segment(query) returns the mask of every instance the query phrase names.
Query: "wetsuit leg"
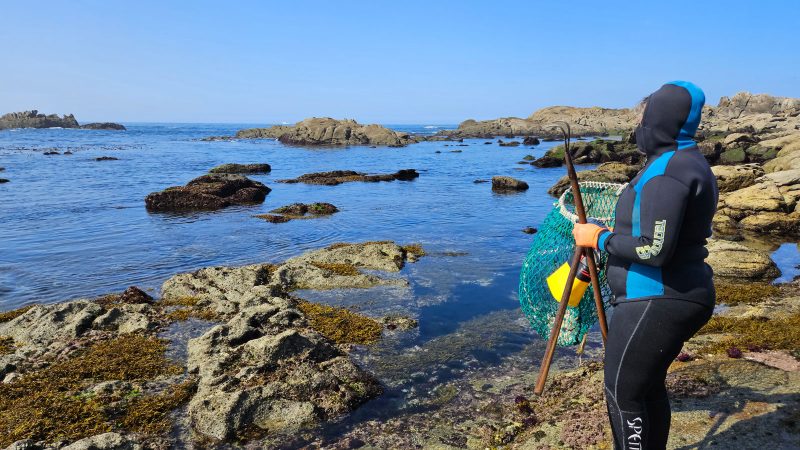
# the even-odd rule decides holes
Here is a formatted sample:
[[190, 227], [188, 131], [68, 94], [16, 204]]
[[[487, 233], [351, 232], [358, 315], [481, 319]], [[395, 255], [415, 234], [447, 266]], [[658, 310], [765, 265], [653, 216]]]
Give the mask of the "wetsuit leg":
[[615, 448], [629, 450], [656, 450], [665, 448], [669, 431], [670, 409], [664, 384], [667, 369], [682, 348], [683, 343], [696, 333], [710, 318], [712, 309], [703, 305], [686, 301], [660, 298], [655, 300], [624, 302], [614, 307], [606, 346], [605, 367], [605, 389], [608, 409], [614, 437]]

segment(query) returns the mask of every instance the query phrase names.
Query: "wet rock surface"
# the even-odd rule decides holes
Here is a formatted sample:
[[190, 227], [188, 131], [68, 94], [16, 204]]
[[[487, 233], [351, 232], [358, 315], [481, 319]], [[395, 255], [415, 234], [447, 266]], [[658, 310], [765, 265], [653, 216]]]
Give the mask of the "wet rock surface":
[[494, 176], [492, 179], [492, 190], [496, 192], [518, 192], [527, 190], [529, 186], [525, 181], [519, 180], [512, 177], [504, 176]]
[[205, 210], [214, 210], [223, 208], [233, 205], [246, 205], [262, 203], [270, 189], [263, 184], [249, 179], [241, 175], [225, 174], [210, 174], [193, 179], [185, 186], [168, 188], [162, 191], [149, 194], [145, 199], [146, 206], [148, 211], [159, 212]]
[[335, 205], [323, 202], [318, 202], [309, 204], [299, 203], [288, 205], [272, 210], [270, 214], [256, 215], [255, 217], [265, 220], [272, 223], [284, 223], [294, 219], [301, 219], [316, 218], [331, 215], [339, 211]]
[[256, 174], [269, 173], [271, 170], [271, 166], [265, 163], [243, 164], [231, 163], [227, 163], [215, 167], [209, 170], [209, 173], [224, 174]]
[[106, 122], [101, 123], [91, 123], [83, 125], [79, 128], [85, 129], [98, 130], [106, 130], [125, 131], [126, 127], [120, 124], [116, 123]]
[[314, 184], [332, 186], [347, 182], [369, 182], [392, 181], [396, 180], [405, 181], [410, 181], [420, 176], [416, 169], [403, 169], [391, 174], [369, 174], [348, 170], [340, 170], [325, 172], [319, 172], [306, 174], [294, 179], [277, 180], [283, 183], [299, 183]]

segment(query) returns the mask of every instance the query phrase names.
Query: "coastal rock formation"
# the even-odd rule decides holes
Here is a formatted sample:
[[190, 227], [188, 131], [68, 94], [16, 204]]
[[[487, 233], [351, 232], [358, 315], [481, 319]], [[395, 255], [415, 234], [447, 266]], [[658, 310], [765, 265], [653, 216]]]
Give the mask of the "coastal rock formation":
[[[629, 142], [597, 139], [589, 142], [578, 141], [571, 144], [573, 160], [574, 164], [594, 164], [612, 161], [618, 161], [633, 165], [637, 165], [641, 163], [645, 160], [645, 155], [638, 151], [636, 145]], [[557, 167], [564, 164], [564, 145], [559, 145], [548, 150], [544, 155], [533, 162], [532, 165], [539, 167]]]
[[715, 239], [709, 239], [707, 247], [709, 255], [706, 261], [712, 268], [716, 277], [741, 280], [771, 280], [779, 276], [780, 272], [767, 252], [757, 250], [735, 242]]
[[462, 122], [456, 130], [444, 130], [439, 133], [454, 138], [491, 138], [497, 136], [534, 136], [559, 137], [561, 132], [553, 127], [554, 122], [561, 121], [569, 121], [574, 136], [580, 136], [620, 134], [633, 128], [635, 119], [631, 109], [612, 109], [595, 107], [589, 108], [584, 108], [560, 106], [553, 106], [536, 111], [527, 118], [506, 117], [492, 120], [478, 121], [470, 119]]
[[748, 187], [756, 183], [757, 179], [764, 175], [764, 171], [762, 167], [756, 164], [745, 164], [747, 165], [727, 166], [714, 166], [711, 168], [717, 180], [718, 189], [720, 193], [726, 193]]
[[236, 138], [274, 138], [285, 144], [308, 146], [320, 146], [369, 145], [398, 147], [417, 142], [415, 138], [407, 133], [394, 131], [376, 124], [362, 125], [353, 120], [338, 120], [330, 118], [309, 118], [297, 123], [293, 126], [280, 125], [267, 128], [241, 130], [236, 134]]
[[524, 181], [516, 179], [512, 177], [504, 176], [493, 176], [492, 179], [492, 190], [496, 192], [515, 192], [524, 191], [528, 189], [529, 185]]
[[267, 173], [271, 171], [271, 166], [265, 163], [243, 164], [231, 163], [227, 163], [215, 167], [209, 170], [209, 173], [236, 174], [256, 174]]
[[78, 128], [98, 130], [125, 130], [124, 126], [114, 123], [92, 123], [81, 126], [72, 114], [61, 116], [54, 114], [47, 115], [41, 114], [35, 109], [30, 111], [16, 112], [10, 113], [0, 116], [0, 130], [6, 129], [25, 128]]
[[314, 330], [309, 329], [302, 314], [284, 299], [263, 299], [263, 304], [242, 311], [225, 324], [216, 326], [200, 337], [189, 341], [188, 371], [199, 377], [198, 391], [189, 403], [189, 416], [193, 429], [205, 435], [219, 439], [231, 438], [253, 426], [270, 433], [290, 433], [339, 416], [353, 409], [381, 392], [379, 383], [356, 365], [340, 350]]
[[40, 114], [36, 109], [31, 111], [17, 112], [10, 113], [0, 116], [0, 130], [4, 129], [23, 128], [51, 128], [55, 127], [66, 128], [78, 128], [79, 124], [72, 114], [61, 116], [54, 114], [48, 115]]
[[249, 179], [241, 175], [227, 174], [210, 174], [193, 179], [185, 186], [168, 188], [162, 191], [149, 194], [145, 199], [147, 209], [154, 212], [173, 211], [209, 210], [221, 209], [233, 205], [244, 205], [262, 203], [270, 189], [263, 184]]
[[120, 124], [116, 123], [106, 122], [100, 123], [91, 123], [80, 126], [80, 128], [84, 129], [99, 130], [106, 130], [125, 131], [126, 127]]
[[[800, 210], [797, 209], [800, 196], [800, 168], [768, 173], [752, 181], [747, 174], [743, 175], [744, 187], [721, 194], [717, 214], [714, 219], [714, 229], [726, 235], [735, 235], [737, 229], [788, 236], [796, 236], [800, 234]], [[721, 169], [715, 169], [718, 174]]]
[[[579, 181], [594, 181], [625, 184], [635, 177], [637, 173], [641, 170], [642, 164], [631, 165], [619, 162], [610, 162], [602, 164], [593, 170], [584, 170], [577, 173]], [[560, 197], [562, 193], [570, 187], [568, 176], [565, 175], [556, 182], [547, 192], [554, 197]]]
[[298, 183], [315, 184], [332, 186], [347, 182], [359, 181], [364, 182], [395, 181], [393, 180], [410, 181], [420, 176], [416, 169], [403, 169], [391, 174], [376, 174], [372, 175], [349, 170], [341, 170], [325, 172], [319, 172], [306, 174], [294, 179], [288, 179], [278, 180], [278, 182], [285, 183]]

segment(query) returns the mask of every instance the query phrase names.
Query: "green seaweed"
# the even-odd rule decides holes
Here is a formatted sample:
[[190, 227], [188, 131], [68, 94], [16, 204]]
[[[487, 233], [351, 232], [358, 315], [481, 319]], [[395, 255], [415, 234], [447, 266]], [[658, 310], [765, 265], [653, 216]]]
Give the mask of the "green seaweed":
[[361, 273], [354, 265], [347, 263], [330, 263], [324, 262], [312, 261], [310, 264], [316, 267], [333, 273], [337, 275], [344, 276], [355, 276]]
[[756, 282], [750, 283], [729, 283], [717, 283], [715, 286], [718, 303], [723, 303], [727, 305], [749, 304], [758, 303], [772, 297], [777, 296], [780, 292], [780, 288], [772, 284]]

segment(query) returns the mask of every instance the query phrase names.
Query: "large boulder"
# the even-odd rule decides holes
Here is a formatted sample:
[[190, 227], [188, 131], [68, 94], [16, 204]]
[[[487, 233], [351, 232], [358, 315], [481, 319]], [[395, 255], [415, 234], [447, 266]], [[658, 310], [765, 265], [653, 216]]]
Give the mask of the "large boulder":
[[[769, 173], [757, 179], [753, 182], [746, 181], [747, 186], [721, 195], [714, 223], [714, 229], [726, 235], [730, 235], [738, 229], [759, 233], [767, 233], [785, 236], [795, 236], [800, 235], [800, 211], [797, 206], [800, 195], [800, 169], [793, 169], [777, 172]], [[747, 175], [743, 175], [743, 179], [747, 180]]]
[[392, 146], [404, 146], [416, 142], [415, 138], [408, 133], [398, 132], [376, 124], [362, 125], [353, 120], [338, 120], [330, 118], [309, 118], [290, 126], [281, 125], [263, 129], [255, 129], [241, 130], [236, 134], [236, 138], [275, 138], [283, 143], [292, 145], [315, 146], [369, 145]]
[[706, 261], [712, 268], [716, 277], [740, 280], [771, 280], [779, 276], [780, 272], [768, 253], [748, 247], [739, 243], [715, 239], [710, 239], [707, 246], [709, 255]]
[[745, 188], [755, 184], [756, 180], [764, 175], [764, 171], [759, 165], [753, 164], [745, 164], [747, 165], [727, 166], [714, 166], [711, 168], [717, 180], [717, 184], [720, 192], [725, 193]]
[[66, 128], [79, 128], [79, 124], [72, 114], [59, 117], [55, 114], [47, 115], [39, 114], [37, 110], [30, 110], [32, 111], [16, 112], [10, 113], [0, 116], [0, 130], [4, 129], [23, 128], [51, 128], [55, 127]]
[[496, 192], [515, 192], [524, 191], [529, 189], [529, 185], [524, 181], [516, 179], [512, 177], [506, 176], [494, 176], [492, 179], [492, 190]]
[[162, 191], [149, 194], [145, 199], [147, 210], [155, 212], [205, 210], [214, 210], [233, 205], [245, 205], [262, 203], [270, 189], [262, 183], [251, 180], [241, 175], [227, 174], [210, 174], [193, 179], [185, 186], [168, 188]]

